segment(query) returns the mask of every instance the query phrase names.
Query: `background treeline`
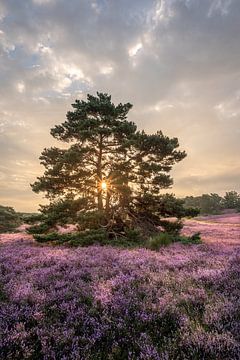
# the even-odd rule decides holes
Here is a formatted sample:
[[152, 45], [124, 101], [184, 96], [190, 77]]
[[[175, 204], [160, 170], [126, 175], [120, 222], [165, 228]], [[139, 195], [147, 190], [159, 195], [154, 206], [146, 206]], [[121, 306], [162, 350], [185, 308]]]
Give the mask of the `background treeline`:
[[29, 218], [33, 219], [35, 217], [33, 216], [38, 216], [38, 214], [21, 212], [17, 212], [13, 207], [0, 205], [0, 233], [13, 232], [15, 232], [18, 227], [22, 224], [27, 223]]
[[184, 198], [186, 208], [194, 207], [199, 209], [200, 214], [208, 215], [209, 214], [221, 214], [224, 210], [229, 209], [235, 210], [239, 212], [240, 210], [240, 194], [236, 191], [230, 191], [226, 192], [224, 196], [220, 196], [220, 195], [216, 193], [204, 194], [200, 196], [188, 196]]

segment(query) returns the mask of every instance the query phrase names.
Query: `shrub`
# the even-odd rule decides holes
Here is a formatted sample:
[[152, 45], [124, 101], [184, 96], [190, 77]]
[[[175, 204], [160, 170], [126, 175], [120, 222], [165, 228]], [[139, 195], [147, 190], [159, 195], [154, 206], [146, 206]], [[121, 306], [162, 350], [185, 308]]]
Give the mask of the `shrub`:
[[136, 229], [128, 229], [124, 232], [126, 233], [126, 237], [129, 242], [138, 244], [143, 242], [143, 238], [140, 231]]
[[200, 235], [200, 232], [198, 232], [196, 233], [191, 236], [179, 236], [177, 241], [178, 241], [184, 244], [198, 244], [202, 243]]
[[44, 223], [39, 224], [35, 225], [34, 225], [27, 229], [27, 232], [31, 234], [43, 234], [49, 231], [50, 228], [48, 224]]
[[147, 245], [147, 247], [151, 249], [152, 250], [158, 250], [163, 246], [167, 246], [174, 242], [180, 242], [183, 244], [199, 244], [201, 243], [201, 239], [199, 231], [191, 236], [187, 236], [181, 235], [175, 236], [166, 232], [162, 232], [160, 233], [155, 235], [149, 238]]
[[200, 208], [194, 207], [189, 207], [185, 209], [185, 217], [189, 217], [190, 218], [198, 216], [200, 213]]
[[8, 232], [10, 231], [14, 231], [18, 225], [19, 226], [21, 223], [21, 221], [18, 214], [12, 207], [4, 206], [0, 205], [0, 233]]
[[105, 230], [99, 229], [101, 230], [88, 230], [86, 231], [73, 234], [68, 234], [70, 239], [68, 242], [69, 245], [74, 246], [88, 246], [96, 244], [103, 245], [107, 244], [108, 242], [108, 238], [107, 234]]
[[90, 230], [64, 234], [60, 234], [56, 232], [52, 232], [47, 234], [34, 234], [35, 240], [41, 243], [51, 242], [58, 245], [63, 244], [74, 246], [90, 246], [95, 244], [100, 245], [107, 245], [123, 247], [133, 247], [138, 246], [144, 242], [143, 238], [141, 238], [140, 233], [136, 230], [130, 230], [126, 231], [127, 236], [119, 236], [111, 237], [111, 233], [109, 233], [104, 229], [94, 229]]
[[55, 232], [51, 232], [53, 233], [43, 234], [33, 234], [34, 237], [36, 241], [41, 242], [39, 243], [44, 243], [52, 241], [57, 241], [59, 238], [59, 234]]
[[35, 234], [34, 237], [37, 241], [41, 243], [50, 242], [54, 242], [54, 244], [64, 244], [72, 246], [89, 246], [95, 244], [97, 244], [104, 245], [108, 243], [108, 239], [107, 234], [105, 230], [99, 229], [101, 230], [89, 230], [82, 232], [69, 233], [65, 234], [60, 234], [56, 232], [54, 232], [46, 234]]
[[0, 248], [1, 270], [0, 291], [1, 324], [0, 359], [16, 360], [31, 359], [77, 359], [108, 360], [141, 359], [216, 360], [239, 359], [240, 349], [239, 333], [240, 293], [240, 253], [232, 244], [206, 248], [203, 253], [202, 248], [177, 249], [173, 247], [162, 253], [151, 254], [147, 251], [121, 251], [111, 248], [89, 248], [79, 252], [64, 248], [59, 252], [44, 246], [37, 248], [30, 243], [16, 240], [3, 244]]
[[172, 235], [165, 232], [163, 232], [158, 234], [157, 234], [149, 238], [148, 245], [148, 247], [152, 250], [159, 250], [160, 248], [160, 247], [169, 245], [170, 244], [174, 241], [174, 239]]
[[29, 224], [34, 224], [43, 220], [43, 215], [39, 213], [21, 213], [21, 218], [22, 222]]
[[178, 235], [182, 229], [183, 228], [183, 224], [180, 220], [174, 221], [164, 220], [160, 220], [160, 224], [161, 226], [164, 230], [166, 232], [173, 235]]

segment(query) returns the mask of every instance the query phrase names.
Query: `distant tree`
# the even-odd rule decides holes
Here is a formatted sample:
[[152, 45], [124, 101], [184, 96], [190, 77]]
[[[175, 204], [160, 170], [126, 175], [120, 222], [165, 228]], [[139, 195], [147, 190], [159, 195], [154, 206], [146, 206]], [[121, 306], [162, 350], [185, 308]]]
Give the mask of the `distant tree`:
[[8, 206], [4, 206], [0, 205], [0, 233], [6, 232], [14, 230], [17, 226], [19, 226], [21, 222], [18, 214], [13, 208]]
[[[143, 202], [150, 196], [152, 201], [148, 201], [148, 211], [152, 215], [160, 215], [161, 211], [156, 211], [157, 207], [163, 207], [159, 197], [161, 189], [168, 189], [173, 183], [169, 173], [174, 164], [185, 158], [186, 152], [178, 150], [179, 144], [177, 138], [169, 138], [159, 131], [154, 134], [147, 134], [143, 131], [137, 131], [137, 126], [132, 122], [127, 120], [128, 111], [133, 107], [130, 103], [114, 105], [111, 101], [111, 96], [97, 92], [97, 96], [87, 95], [87, 101], [77, 99], [72, 106], [74, 110], [67, 113], [66, 120], [60, 125], [56, 125], [51, 131], [52, 136], [56, 139], [69, 144], [68, 148], [61, 149], [56, 147], [44, 149], [40, 158], [41, 162], [46, 168], [44, 175], [38, 178], [32, 187], [35, 192], [45, 192], [50, 201], [50, 205], [41, 210], [47, 214], [51, 210], [63, 207], [68, 203], [64, 210], [64, 214], [78, 215], [81, 220], [86, 215], [94, 214], [98, 218], [102, 216], [102, 224], [106, 226], [112, 226], [117, 223], [124, 227], [126, 223], [133, 222], [137, 215], [139, 203]], [[75, 205], [69, 207], [69, 202]], [[171, 210], [171, 216], [175, 212]]]
[[192, 207], [185, 208], [184, 215], [186, 217], [190, 217], [190, 218], [198, 216], [200, 213], [200, 209], [201, 208], [197, 207], [192, 206]]
[[196, 207], [200, 208], [200, 200], [201, 196], [187, 196], [183, 199], [184, 201], [185, 208]]
[[215, 193], [211, 193], [210, 195], [208, 194], [203, 194], [201, 198], [200, 205], [202, 212], [202, 213], [211, 214], [219, 213], [221, 211], [222, 207], [222, 197]]
[[210, 193], [212, 194], [204, 194], [200, 196], [195, 197], [191, 196], [189, 196], [184, 199], [186, 208], [194, 207], [199, 209], [201, 214], [216, 214], [220, 212], [222, 210], [223, 206], [223, 201], [222, 197], [215, 193]]
[[231, 209], [236, 209], [240, 208], [240, 194], [239, 194], [235, 191], [229, 191], [231, 192], [226, 192], [226, 193], [223, 199], [223, 204], [224, 208]]

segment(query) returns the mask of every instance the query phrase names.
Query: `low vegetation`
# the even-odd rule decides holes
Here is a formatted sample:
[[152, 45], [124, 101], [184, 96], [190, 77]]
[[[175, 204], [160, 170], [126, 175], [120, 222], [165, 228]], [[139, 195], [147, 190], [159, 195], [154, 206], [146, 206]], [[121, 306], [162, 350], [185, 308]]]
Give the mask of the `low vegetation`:
[[[109, 246], [92, 246], [81, 248], [54, 247], [43, 244], [37, 245], [30, 240], [19, 240], [17, 234], [0, 236], [0, 259], [0, 319], [0, 360], [47, 359], [121, 360], [126, 359], [172, 359], [201, 360], [238, 359], [240, 351], [239, 328], [240, 297], [239, 288], [240, 273], [239, 216], [211, 217], [203, 221], [187, 220], [182, 232], [182, 241], [200, 230], [205, 243], [186, 247], [179, 242], [165, 246], [161, 246], [157, 252], [146, 249], [122, 249]], [[168, 244], [170, 237], [166, 234], [152, 237], [152, 244], [157, 250], [159, 245]], [[196, 234], [193, 238], [198, 241]]]
[[34, 238], [40, 243], [50, 243], [54, 245], [81, 246], [83, 247], [88, 246], [97, 245], [99, 246], [108, 245], [120, 247], [126, 247], [130, 248], [143, 247], [148, 248], [154, 250], [159, 250], [160, 246], [165, 246], [171, 244], [175, 242], [181, 242], [185, 244], [196, 244], [201, 242], [199, 232], [191, 236], [174, 235], [166, 232], [160, 232], [152, 236], [147, 239], [142, 238], [141, 234], [135, 230], [129, 231], [126, 235], [122, 236], [115, 237], [111, 237], [110, 234], [103, 229], [101, 230], [86, 230], [88, 231], [70, 233], [62, 234], [58, 232], [51, 232], [47, 234], [34, 234]]

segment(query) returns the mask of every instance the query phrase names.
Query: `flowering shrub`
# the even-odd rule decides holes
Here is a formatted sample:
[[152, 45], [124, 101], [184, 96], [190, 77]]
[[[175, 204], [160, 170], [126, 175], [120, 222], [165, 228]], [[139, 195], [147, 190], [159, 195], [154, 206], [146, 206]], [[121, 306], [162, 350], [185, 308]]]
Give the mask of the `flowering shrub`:
[[29, 235], [1, 235], [0, 244], [0, 359], [8, 360], [17, 359], [82, 359], [86, 360], [111, 359], [121, 360], [128, 359], [239, 359], [240, 349], [240, 246], [240, 228], [238, 223], [230, 224], [187, 221], [184, 231], [188, 236], [200, 230], [205, 243], [188, 247], [178, 243], [162, 248], [157, 252], [144, 249], [127, 250], [103, 246], [94, 246], [76, 249], [35, 244]]

